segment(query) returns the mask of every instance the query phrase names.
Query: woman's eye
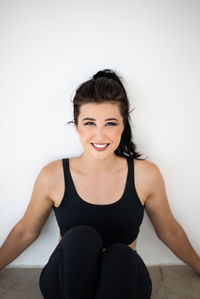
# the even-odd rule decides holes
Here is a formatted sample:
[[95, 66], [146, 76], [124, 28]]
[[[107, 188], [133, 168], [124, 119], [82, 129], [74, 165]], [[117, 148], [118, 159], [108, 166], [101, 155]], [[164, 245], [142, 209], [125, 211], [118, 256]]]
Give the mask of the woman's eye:
[[[109, 123], [105, 123], [107, 124], [111, 124], [112, 126], [116, 126], [116, 124], [111, 122]], [[93, 122], [88, 122], [83, 125], [93, 124]]]
[[83, 125], [88, 125], [89, 123], [93, 123], [92, 122], [88, 122]]
[[106, 124], [112, 124], [112, 126], [116, 126], [116, 124], [111, 122]]

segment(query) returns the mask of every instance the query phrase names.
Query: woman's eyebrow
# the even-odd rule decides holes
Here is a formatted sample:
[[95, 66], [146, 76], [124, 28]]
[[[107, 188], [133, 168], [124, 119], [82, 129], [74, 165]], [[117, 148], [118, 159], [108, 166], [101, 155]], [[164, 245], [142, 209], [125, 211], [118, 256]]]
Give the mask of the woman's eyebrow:
[[[111, 120], [115, 120], [119, 122], [119, 120], [115, 118], [108, 118], [104, 120], [106, 121]], [[87, 120], [95, 120], [93, 121], [97, 120], [93, 118], [86, 118], [82, 119], [82, 121]]]

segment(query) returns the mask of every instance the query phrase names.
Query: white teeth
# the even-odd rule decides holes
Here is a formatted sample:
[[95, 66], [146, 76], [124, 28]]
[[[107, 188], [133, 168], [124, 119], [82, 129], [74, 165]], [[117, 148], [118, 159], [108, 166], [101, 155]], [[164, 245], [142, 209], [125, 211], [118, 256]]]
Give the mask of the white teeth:
[[97, 147], [99, 148], [103, 148], [108, 144], [101, 145], [93, 144]]

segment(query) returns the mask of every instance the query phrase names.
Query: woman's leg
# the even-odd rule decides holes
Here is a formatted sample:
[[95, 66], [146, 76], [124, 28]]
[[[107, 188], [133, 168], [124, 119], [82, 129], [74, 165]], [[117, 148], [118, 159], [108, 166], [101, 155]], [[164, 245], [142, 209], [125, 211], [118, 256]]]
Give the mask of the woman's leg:
[[60, 282], [59, 274], [59, 270], [61, 263], [63, 259], [63, 252], [61, 247], [59, 243], [54, 250], [49, 259], [47, 264], [45, 265], [40, 274], [39, 283], [40, 290], [42, 294], [45, 299], [53, 299], [57, 298], [60, 299], [62, 298]]
[[48, 262], [41, 272], [40, 281], [40, 289], [45, 299], [94, 299], [95, 294], [98, 281], [100, 257], [102, 253], [103, 242], [99, 233], [95, 228], [88, 226], [76, 226], [67, 231], [50, 257]]
[[137, 255], [139, 263], [138, 283], [137, 292], [137, 298], [142, 299], [150, 298], [152, 293], [152, 283], [150, 275], [148, 270], [144, 262], [138, 253]]
[[102, 253], [100, 269], [99, 268], [100, 273], [99, 282], [97, 288], [95, 299], [122, 299], [120, 298], [129, 299], [149, 299], [151, 295], [152, 289], [152, 285], [150, 277], [147, 269], [144, 263], [139, 255], [127, 245], [123, 243], [116, 243], [111, 245]]

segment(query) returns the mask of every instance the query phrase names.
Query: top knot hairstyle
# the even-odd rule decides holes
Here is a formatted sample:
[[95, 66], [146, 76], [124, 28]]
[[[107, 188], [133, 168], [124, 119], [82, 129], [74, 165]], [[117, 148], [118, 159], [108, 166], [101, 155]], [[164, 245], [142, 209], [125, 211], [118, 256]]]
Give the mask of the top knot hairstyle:
[[126, 157], [130, 157], [135, 158], [139, 160], [146, 160], [138, 157], [142, 156], [136, 150], [136, 145], [132, 141], [132, 135], [131, 128], [129, 122], [130, 118], [129, 111], [129, 106], [130, 106], [125, 89], [120, 79], [120, 76], [115, 72], [109, 69], [105, 69], [97, 72], [92, 78], [85, 82], [80, 85], [76, 90], [75, 95], [73, 101], [73, 109], [74, 121], [67, 122], [70, 123], [78, 124], [78, 117], [80, 113], [80, 107], [84, 104], [89, 103], [93, 103], [98, 104], [107, 102], [113, 104], [118, 104], [122, 118], [123, 118], [124, 129], [122, 134], [120, 143], [118, 147], [114, 152], [117, 156]]

